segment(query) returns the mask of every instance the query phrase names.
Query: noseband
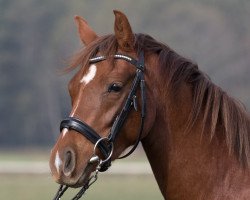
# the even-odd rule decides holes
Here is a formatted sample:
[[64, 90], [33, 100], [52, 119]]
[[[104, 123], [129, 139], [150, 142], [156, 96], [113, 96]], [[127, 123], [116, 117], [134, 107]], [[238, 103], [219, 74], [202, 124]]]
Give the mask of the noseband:
[[[96, 169], [95, 173], [89, 180], [88, 184], [82, 187], [82, 188], [73, 199], [78, 199], [82, 196], [89, 186], [95, 182], [97, 178], [97, 173], [106, 171], [111, 165], [111, 158], [113, 151], [114, 142], [118, 135], [132, 107], [137, 111], [137, 98], [136, 93], [139, 87], [141, 92], [141, 121], [139, 131], [136, 142], [129, 152], [120, 158], [124, 158], [132, 154], [140, 142], [143, 130], [145, 114], [146, 114], [146, 106], [145, 85], [144, 74], [145, 68], [144, 57], [144, 53], [140, 51], [139, 56], [139, 61], [133, 58], [122, 54], [117, 54], [113, 55], [113, 59], [121, 59], [126, 61], [136, 67], [136, 73], [129, 93], [121, 111], [114, 121], [109, 134], [107, 137], [101, 137], [94, 129], [84, 122], [74, 117], [69, 117], [63, 120], [60, 125], [60, 129], [61, 133], [64, 128], [70, 130], [74, 130], [82, 135], [95, 145], [93, 155], [89, 161], [91, 163], [98, 162], [98, 165]], [[97, 63], [105, 60], [108, 58], [105, 56], [97, 56], [89, 60], [89, 64]], [[63, 185], [61, 185], [54, 199], [55, 200], [59, 199], [67, 189], [68, 185], [63, 188]], [[102, 154], [104, 158], [103, 160], [99, 158], [96, 153], [96, 148], [98, 148]]]

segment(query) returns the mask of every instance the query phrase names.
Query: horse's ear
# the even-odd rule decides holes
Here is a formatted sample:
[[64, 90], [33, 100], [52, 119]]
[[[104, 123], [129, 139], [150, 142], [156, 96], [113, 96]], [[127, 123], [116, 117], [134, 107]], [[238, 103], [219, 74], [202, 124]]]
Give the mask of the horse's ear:
[[75, 22], [77, 26], [79, 35], [82, 42], [86, 45], [87, 45], [93, 41], [98, 37], [97, 35], [91, 28], [83, 18], [79, 16], [75, 16], [75, 18], [74, 16]]
[[119, 47], [121, 48], [121, 50], [128, 52], [134, 50], [134, 47], [135, 37], [132, 31], [131, 27], [127, 18], [126, 15], [119, 11], [115, 10], [114, 9], [115, 19], [114, 30], [116, 39], [117, 39]]

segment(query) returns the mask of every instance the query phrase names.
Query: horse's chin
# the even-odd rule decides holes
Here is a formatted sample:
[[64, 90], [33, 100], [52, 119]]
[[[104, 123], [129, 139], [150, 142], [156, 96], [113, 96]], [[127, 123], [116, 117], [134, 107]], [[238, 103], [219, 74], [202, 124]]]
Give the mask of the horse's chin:
[[95, 169], [96, 166], [92, 164], [89, 163], [89, 165], [88, 163], [85, 169], [78, 179], [77, 178], [76, 182], [68, 185], [69, 187], [76, 188], [84, 186], [88, 184], [90, 177], [92, 173]]
[[88, 184], [90, 176], [91, 176], [91, 174], [94, 170], [94, 166], [90, 164], [88, 164], [85, 169], [84, 171], [79, 178], [76, 184], [72, 186], [75, 187], [80, 187], [85, 185]]

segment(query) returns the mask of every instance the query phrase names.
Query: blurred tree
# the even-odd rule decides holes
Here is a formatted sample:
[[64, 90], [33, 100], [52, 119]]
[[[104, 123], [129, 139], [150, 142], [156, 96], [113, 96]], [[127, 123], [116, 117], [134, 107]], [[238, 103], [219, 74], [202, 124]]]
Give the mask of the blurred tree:
[[[0, 107], [1, 111], [4, 115], [1, 116], [0, 124], [1, 130], [0, 141], [2, 145], [15, 145], [38, 144], [43, 145], [48, 143], [48, 138], [51, 137], [51, 126], [50, 122], [52, 118], [55, 119], [60, 117], [59, 109], [57, 108], [59, 100], [52, 99], [58, 97], [57, 93], [52, 94], [53, 87], [56, 88], [55, 82], [56, 74], [52, 75], [55, 70], [55, 62], [53, 56], [53, 47], [50, 43], [51, 35], [53, 35], [54, 27], [60, 17], [64, 12], [64, 4], [58, 1], [42, 1], [26, 0], [24, 1], [6, 1], [1, 7], [1, 12], [3, 16], [2, 30], [0, 36], [0, 53], [1, 57], [0, 66], [1, 75], [0, 88], [1, 94]], [[48, 105], [52, 105], [52, 108], [48, 108]]]
[[60, 119], [68, 114], [70, 109], [70, 102], [67, 92], [67, 83], [71, 74], [64, 76], [59, 76], [59, 70], [66, 65], [64, 61], [76, 50], [82, 47], [77, 36], [73, 20], [75, 14], [83, 15], [88, 21], [90, 25], [100, 34], [113, 32], [113, 18], [112, 12], [114, 8], [122, 10], [128, 15], [135, 32], [142, 32], [147, 33], [164, 42], [181, 54], [191, 58], [197, 62], [202, 70], [208, 73], [214, 81], [231, 94], [240, 99], [250, 108], [250, 97], [249, 93], [250, 83], [250, 26], [249, 22], [250, 16], [250, 1], [244, 0], [222, 0], [218, 1], [204, 0], [194, 0], [190, 1], [180, 0], [158, 0], [152, 1], [148, 0], [86, 1], [63, 1], [57, 0], [51, 1], [27, 0], [17, 1], [0, 0], [0, 123], [0, 146], [41, 145], [46, 146], [54, 143], [57, 136]]

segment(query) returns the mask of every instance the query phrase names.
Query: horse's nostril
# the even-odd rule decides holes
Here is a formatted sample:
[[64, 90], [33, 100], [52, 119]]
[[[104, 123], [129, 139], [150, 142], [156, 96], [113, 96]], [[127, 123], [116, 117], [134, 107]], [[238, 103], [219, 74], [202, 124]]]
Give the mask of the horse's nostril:
[[70, 149], [70, 150], [65, 151], [64, 158], [63, 172], [65, 176], [70, 176], [73, 171], [74, 171], [75, 165], [75, 155], [74, 151]]
[[71, 152], [69, 151], [70, 152], [66, 152], [65, 164], [65, 168], [68, 168], [69, 167], [71, 163], [71, 158], [72, 160], [71, 156]]

